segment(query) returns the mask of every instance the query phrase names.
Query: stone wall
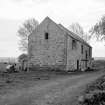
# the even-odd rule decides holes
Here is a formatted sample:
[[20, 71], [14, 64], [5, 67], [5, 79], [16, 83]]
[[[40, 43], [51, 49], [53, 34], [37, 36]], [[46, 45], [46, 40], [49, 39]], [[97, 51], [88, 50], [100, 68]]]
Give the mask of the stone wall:
[[[66, 49], [65, 47], [66, 39], [64, 31], [63, 31], [53, 22], [48, 18], [44, 20], [36, 29], [33, 33], [33, 34], [29, 36], [29, 50], [28, 48], [29, 52], [29, 66], [33, 66], [38, 68], [41, 67], [39, 68], [47, 67], [53, 69], [60, 69], [64, 70], [66, 65], [65, 63], [66, 59]], [[48, 39], [45, 39], [45, 33], [48, 33]]]
[[[72, 40], [74, 40], [76, 39], [74, 39], [68, 35], [67, 36], [67, 68], [65, 69], [72, 71], [72, 70], [76, 70], [77, 68], [77, 59], [79, 62], [79, 69], [81, 70], [85, 70], [86, 68], [86, 50], [87, 52], [87, 61], [88, 59], [87, 63], [87, 67], [91, 66], [90, 65], [91, 57], [91, 55], [89, 55], [89, 49], [90, 47], [81, 42], [76, 40], [76, 47], [77, 48], [72, 49]], [[83, 55], [81, 52], [81, 45], [83, 45]]]

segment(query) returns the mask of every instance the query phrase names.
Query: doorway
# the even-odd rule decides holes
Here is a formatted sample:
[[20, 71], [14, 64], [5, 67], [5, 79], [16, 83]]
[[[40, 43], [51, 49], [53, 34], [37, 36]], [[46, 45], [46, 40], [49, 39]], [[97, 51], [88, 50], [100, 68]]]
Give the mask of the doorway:
[[87, 67], [87, 51], [85, 51], [85, 57], [86, 59], [85, 64], [86, 69]]
[[77, 60], [77, 70], [79, 70], [79, 60]]

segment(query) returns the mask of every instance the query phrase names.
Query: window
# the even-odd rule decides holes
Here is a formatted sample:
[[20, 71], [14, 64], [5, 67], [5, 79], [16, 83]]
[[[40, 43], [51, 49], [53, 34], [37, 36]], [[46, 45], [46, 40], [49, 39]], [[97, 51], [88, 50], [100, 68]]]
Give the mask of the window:
[[76, 47], [76, 40], [73, 39], [72, 42], [72, 49], [75, 49]]
[[81, 45], [81, 54], [83, 54], [83, 45]]
[[89, 46], [89, 55], [91, 58], [91, 48]]
[[88, 57], [87, 51], [85, 51], [85, 52], [86, 56], [86, 60]]
[[46, 41], [48, 38], [48, 33], [46, 31], [45, 36]]

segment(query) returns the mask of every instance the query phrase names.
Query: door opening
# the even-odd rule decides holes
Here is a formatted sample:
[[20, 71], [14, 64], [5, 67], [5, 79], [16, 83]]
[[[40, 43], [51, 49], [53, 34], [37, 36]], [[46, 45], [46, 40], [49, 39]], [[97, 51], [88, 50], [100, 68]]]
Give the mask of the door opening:
[[85, 66], [87, 69], [87, 50], [85, 53], [86, 59]]
[[77, 70], [79, 70], [79, 60], [77, 60]]

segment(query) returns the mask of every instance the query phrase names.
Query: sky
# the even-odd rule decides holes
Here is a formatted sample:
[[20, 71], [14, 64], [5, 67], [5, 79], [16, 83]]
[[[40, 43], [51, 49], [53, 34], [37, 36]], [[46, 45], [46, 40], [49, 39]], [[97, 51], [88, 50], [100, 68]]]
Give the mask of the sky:
[[[57, 23], [61, 23], [62, 24], [66, 27], [70, 27], [68, 26], [77, 21], [84, 29], [84, 31], [88, 32], [88, 31], [105, 13], [105, 0], [0, 0], [0, 57], [17, 57], [22, 53], [18, 48], [19, 39], [17, 35], [17, 31], [24, 21], [30, 18], [34, 18], [40, 22], [47, 16], [48, 16]], [[93, 49], [93, 57], [105, 57], [105, 42], [98, 42], [94, 40], [91, 40], [90, 43], [92, 45]]]

